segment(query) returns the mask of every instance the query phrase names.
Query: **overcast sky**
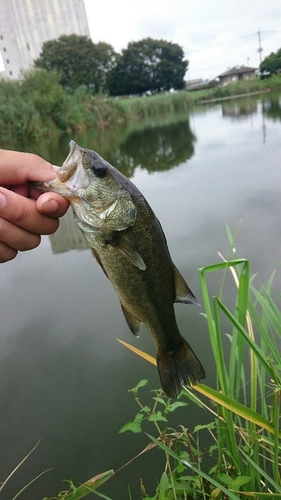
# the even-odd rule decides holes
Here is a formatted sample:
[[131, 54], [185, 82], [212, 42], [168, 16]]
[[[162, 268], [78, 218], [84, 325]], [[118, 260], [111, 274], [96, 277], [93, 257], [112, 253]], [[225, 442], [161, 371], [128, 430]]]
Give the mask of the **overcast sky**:
[[142, 0], [138, 1], [130, 0], [84, 0], [91, 37], [94, 43], [101, 41], [111, 44], [118, 53], [127, 46], [128, 42], [141, 40], [146, 37], [165, 40], [177, 43], [184, 49], [185, 56], [189, 61], [189, 70], [186, 75], [186, 79], [194, 79], [198, 78], [211, 79], [235, 65], [248, 65], [252, 67], [258, 67], [260, 62], [258, 50], [259, 46], [258, 30], [261, 34], [262, 58], [277, 50], [281, 47], [281, 0]]
[[[258, 49], [260, 44], [258, 34], [260, 30], [262, 53], [263, 58], [281, 47], [281, 0], [99, 0], [84, 0], [87, 15], [91, 38], [94, 43], [101, 41], [111, 44], [118, 53], [127, 46], [130, 41], [137, 41], [147, 37], [169, 41], [179, 44], [183, 49], [186, 57], [189, 61], [188, 71], [186, 75], [186, 80], [201, 78], [206, 79], [212, 79], [228, 69], [236, 65], [247, 65], [258, 68], [260, 62]], [[0, 55], [0, 70], [3, 69]]]

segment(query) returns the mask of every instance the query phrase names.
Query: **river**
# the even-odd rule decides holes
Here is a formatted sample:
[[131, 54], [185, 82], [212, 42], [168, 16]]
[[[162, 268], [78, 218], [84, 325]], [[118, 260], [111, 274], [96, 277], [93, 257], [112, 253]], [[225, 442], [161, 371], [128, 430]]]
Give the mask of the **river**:
[[[112, 468], [116, 471], [141, 451], [150, 442], [144, 434], [118, 434], [119, 429], [137, 413], [138, 409], [129, 390], [146, 377], [149, 382], [143, 393], [145, 403], [151, 401], [151, 390], [160, 386], [156, 368], [133, 354], [117, 342], [117, 337], [151, 354], [155, 354], [153, 340], [144, 328], [140, 339], [135, 339], [128, 329], [111, 285], [91, 257], [91, 253], [73, 222], [69, 210], [56, 234], [50, 237], [43, 237], [41, 245], [33, 251], [19, 254], [14, 261], [1, 265], [0, 300], [1, 319], [0, 342], [0, 442], [1, 455], [0, 481], [4, 480], [38, 442], [38, 446], [9, 481], [0, 497], [9, 500], [25, 485], [42, 472], [49, 470], [34, 482], [19, 498], [37, 500], [54, 495], [67, 486], [61, 479], [71, 479], [77, 484], [99, 473]], [[267, 95], [263, 97], [233, 100], [194, 108], [190, 113], [142, 121], [108, 131], [93, 130], [71, 137], [65, 135], [40, 145], [29, 145], [24, 149], [35, 151], [54, 163], [61, 164], [68, 152], [68, 142], [73, 137], [82, 146], [95, 149], [133, 181], [145, 196], [162, 223], [173, 259], [198, 299], [202, 303], [197, 268], [220, 261], [218, 251], [229, 258], [230, 248], [226, 231], [226, 223], [234, 234], [238, 230], [236, 249], [238, 256], [250, 259], [252, 275], [257, 273], [256, 284], [264, 283], [281, 260], [281, 173], [281, 97]], [[140, 498], [140, 478], [152, 496], [164, 466], [164, 457], [160, 451], [153, 450], [138, 458], [119, 472], [101, 491], [115, 500], [129, 498], [128, 484], [134, 500]], [[211, 354], [206, 321], [200, 308], [178, 304], [176, 310], [179, 328], [191, 344], [206, 369], [206, 384], [214, 384], [215, 364]], [[210, 421], [209, 415], [191, 404], [173, 417], [173, 425], [183, 424], [192, 430], [195, 425]], [[221, 275], [210, 279], [211, 294], [219, 294]], [[280, 270], [273, 285], [280, 291]]]

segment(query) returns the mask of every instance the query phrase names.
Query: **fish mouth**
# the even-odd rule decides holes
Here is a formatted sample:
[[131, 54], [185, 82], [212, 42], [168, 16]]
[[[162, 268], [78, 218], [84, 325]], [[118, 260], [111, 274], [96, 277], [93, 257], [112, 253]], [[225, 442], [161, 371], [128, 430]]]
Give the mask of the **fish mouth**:
[[75, 141], [71, 140], [69, 145], [70, 149], [69, 153], [61, 168], [57, 171], [57, 178], [48, 182], [44, 183], [45, 188], [68, 198], [74, 198], [77, 190], [87, 188], [90, 183], [86, 170], [83, 165], [83, 157], [84, 151]]

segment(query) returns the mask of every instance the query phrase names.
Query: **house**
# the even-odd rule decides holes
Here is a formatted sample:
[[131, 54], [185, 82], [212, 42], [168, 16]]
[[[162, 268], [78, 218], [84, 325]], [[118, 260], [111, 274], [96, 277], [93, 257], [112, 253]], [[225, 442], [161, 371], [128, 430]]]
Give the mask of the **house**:
[[186, 82], [185, 83], [185, 87], [187, 90], [191, 90], [200, 88], [204, 82], [203, 83], [203, 79], [193, 79], [195, 80], [190, 80]]
[[236, 66], [218, 76], [220, 83], [220, 85], [224, 86], [237, 81], [246, 80], [252, 79], [256, 77], [256, 74], [257, 68], [255, 68], [244, 66]]

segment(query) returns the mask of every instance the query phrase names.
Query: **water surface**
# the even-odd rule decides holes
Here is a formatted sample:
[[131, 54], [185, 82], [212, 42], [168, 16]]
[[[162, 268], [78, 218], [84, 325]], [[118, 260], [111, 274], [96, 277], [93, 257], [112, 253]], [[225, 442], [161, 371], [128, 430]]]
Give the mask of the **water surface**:
[[[74, 225], [70, 210], [57, 233], [51, 237], [43, 237], [40, 247], [30, 252], [20, 254], [15, 260], [1, 266], [0, 298], [1, 318], [0, 343], [0, 436], [1, 458], [0, 482], [4, 479], [33, 447], [40, 440], [37, 448], [9, 482], [1, 496], [8, 500], [22, 487], [43, 471], [52, 469], [31, 486], [20, 498], [37, 499], [57, 494], [64, 478], [78, 483], [110, 468], [118, 469], [149, 443], [145, 436], [129, 434], [119, 435], [118, 431], [126, 421], [133, 419], [138, 410], [128, 390], [145, 377], [149, 380], [148, 389], [143, 391], [145, 402], [151, 402], [150, 390], [160, 387], [157, 370], [122, 347], [115, 339], [120, 338], [154, 355], [155, 351], [152, 339], [144, 328], [140, 339], [134, 339], [125, 322], [116, 296], [110, 284], [94, 261], [81, 235]], [[256, 283], [265, 282], [280, 260], [281, 237], [280, 156], [281, 111], [279, 96], [239, 100], [198, 107], [189, 114], [139, 122], [126, 128], [98, 133], [94, 130], [72, 137], [83, 146], [93, 148], [132, 179], [148, 200], [162, 223], [173, 259], [198, 299], [202, 303], [197, 268], [219, 261], [218, 251], [229, 257], [229, 247], [225, 228], [226, 222], [234, 233], [240, 226], [236, 248], [239, 256], [251, 259], [251, 273], [257, 273]], [[140, 477], [151, 495], [164, 467], [164, 458], [159, 451], [153, 449], [122, 470], [102, 491], [117, 500], [128, 498], [127, 487], [129, 483], [134, 499], [140, 498]], [[207, 384], [214, 384], [214, 367], [203, 310], [192, 306], [175, 305], [179, 328], [189, 341], [207, 370]], [[61, 164], [68, 152], [69, 136], [62, 136], [56, 141], [50, 141], [42, 145], [29, 145], [25, 150], [33, 150], [54, 163]], [[197, 424], [207, 422], [210, 416], [189, 404], [187, 409], [174, 416], [174, 425], [183, 424], [191, 429]], [[221, 275], [210, 280], [211, 294], [219, 293]], [[229, 278], [225, 295], [231, 300], [233, 286]], [[280, 290], [280, 274], [276, 274], [275, 289]]]

